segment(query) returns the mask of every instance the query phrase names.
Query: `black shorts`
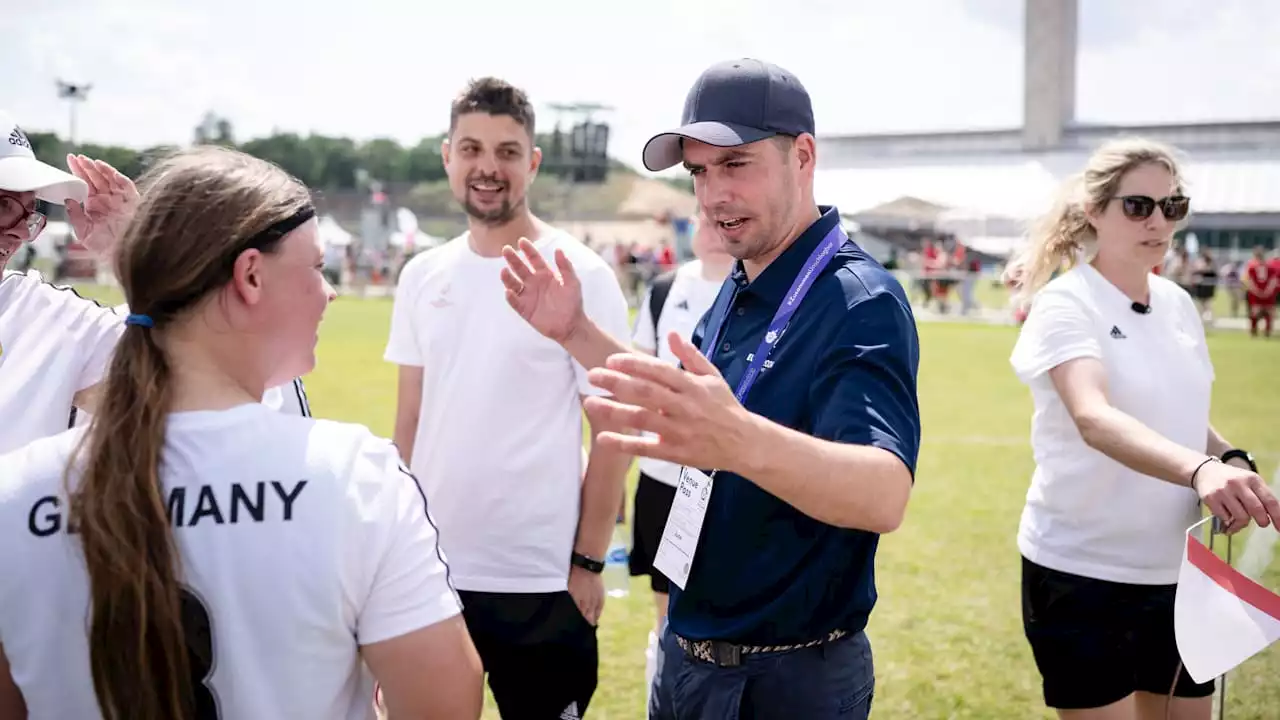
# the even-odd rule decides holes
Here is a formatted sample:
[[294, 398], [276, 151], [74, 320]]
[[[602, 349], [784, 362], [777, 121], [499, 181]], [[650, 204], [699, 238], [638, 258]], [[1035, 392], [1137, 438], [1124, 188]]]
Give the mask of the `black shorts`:
[[649, 575], [652, 591], [659, 593], [669, 593], [670, 581], [652, 566], [675, 497], [675, 488], [640, 472], [635, 497], [632, 524], [632, 546], [629, 558], [629, 567], [631, 576]]
[[488, 675], [488, 684], [503, 720], [536, 720], [583, 717], [598, 683], [598, 650], [596, 630], [583, 616], [567, 591], [551, 593], [498, 593], [459, 591], [468, 630]]
[[1022, 558], [1022, 598], [1024, 629], [1043, 680], [1044, 701], [1049, 707], [1060, 710], [1097, 708], [1116, 702], [1139, 690], [1167, 697], [1172, 688], [1176, 697], [1195, 698], [1213, 695], [1215, 683], [1196, 684], [1183, 668], [1174, 635], [1174, 604], [1176, 585], [1136, 585], [1093, 579], [1046, 568]]

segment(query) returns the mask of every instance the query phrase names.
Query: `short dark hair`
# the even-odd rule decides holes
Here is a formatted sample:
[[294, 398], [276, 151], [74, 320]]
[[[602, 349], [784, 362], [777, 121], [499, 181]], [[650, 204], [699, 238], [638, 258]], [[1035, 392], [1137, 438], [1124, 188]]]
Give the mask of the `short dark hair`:
[[526, 93], [522, 90], [501, 79], [493, 77], [484, 77], [471, 81], [452, 103], [450, 123], [450, 136], [455, 129], [459, 117], [466, 114], [480, 112], [497, 116], [502, 115], [509, 116], [526, 129], [532, 139], [535, 133], [535, 113]]

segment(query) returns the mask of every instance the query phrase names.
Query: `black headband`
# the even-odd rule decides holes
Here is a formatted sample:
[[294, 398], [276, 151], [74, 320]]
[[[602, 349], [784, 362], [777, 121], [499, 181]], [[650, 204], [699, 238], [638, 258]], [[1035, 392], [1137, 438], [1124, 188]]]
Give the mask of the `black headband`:
[[308, 205], [299, 210], [292, 215], [276, 222], [244, 240], [236, 251], [229, 255], [227, 269], [229, 273], [235, 262], [241, 254], [250, 249], [262, 250], [277, 242], [286, 235], [296, 229], [316, 215], [315, 206]]
[[[316, 213], [315, 206], [307, 205], [290, 216], [274, 223], [246, 239], [235, 252], [230, 255], [226, 273], [229, 278], [235, 262], [242, 253], [251, 249], [263, 250], [314, 217]], [[151, 312], [149, 317], [154, 318], [153, 322], [167, 319], [205, 295], [212, 288], [204, 287], [194, 288], [186, 295]], [[217, 282], [226, 281], [225, 277]]]
[[262, 249], [283, 237], [314, 217], [316, 213], [314, 206], [308, 205], [290, 216], [273, 224], [252, 236], [245, 241], [240, 251], [235, 254], [236, 257], [247, 249]]

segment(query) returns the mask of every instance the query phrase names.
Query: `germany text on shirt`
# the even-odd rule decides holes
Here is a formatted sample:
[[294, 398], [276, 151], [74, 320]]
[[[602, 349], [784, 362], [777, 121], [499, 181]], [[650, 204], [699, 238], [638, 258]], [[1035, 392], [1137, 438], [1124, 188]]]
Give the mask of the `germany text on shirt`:
[[[208, 620], [207, 635], [212, 662], [198, 691], [215, 695], [223, 717], [299, 717], [342, 720], [369, 717], [372, 682], [360, 659], [357, 647], [396, 637], [456, 615], [460, 608], [422, 491], [404, 467], [394, 446], [359, 426], [288, 415], [254, 402], [223, 411], [173, 413], [168, 417], [161, 491], [182, 564], [183, 594]], [[89, 588], [74, 517], [68, 516], [62, 473], [72, 448], [84, 430], [78, 427], [0, 457], [0, 603], [0, 634], [13, 674], [34, 717], [97, 718], [85, 623], [73, 619], [89, 617]]]

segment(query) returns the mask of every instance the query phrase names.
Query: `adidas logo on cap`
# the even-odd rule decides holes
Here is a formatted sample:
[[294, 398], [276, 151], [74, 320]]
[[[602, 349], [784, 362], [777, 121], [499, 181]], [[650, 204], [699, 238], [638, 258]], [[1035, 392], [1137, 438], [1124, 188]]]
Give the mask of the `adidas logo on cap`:
[[29, 137], [8, 113], [0, 108], [0, 187], [17, 192], [34, 191], [37, 199], [59, 205], [69, 199], [84, 203], [88, 189], [85, 181], [68, 172], [36, 158], [33, 145]]
[[11, 145], [22, 147], [29, 149], [32, 147], [24, 132], [19, 127], [15, 126], [14, 127], [8, 138], [8, 143]]
[[34, 158], [34, 149], [30, 140], [27, 135], [15, 121], [0, 110], [0, 159], [14, 157]]

